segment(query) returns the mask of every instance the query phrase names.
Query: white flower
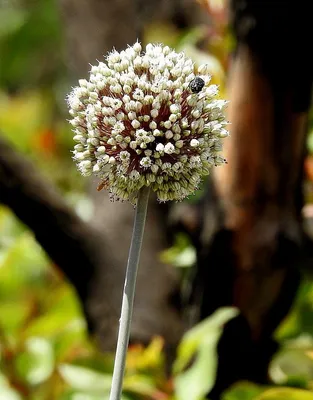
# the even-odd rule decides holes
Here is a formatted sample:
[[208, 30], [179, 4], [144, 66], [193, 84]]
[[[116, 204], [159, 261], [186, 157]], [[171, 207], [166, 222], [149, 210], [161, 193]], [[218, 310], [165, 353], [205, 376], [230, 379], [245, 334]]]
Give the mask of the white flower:
[[208, 175], [213, 165], [220, 165], [226, 161], [219, 154], [222, 147], [222, 139], [228, 135], [224, 113], [227, 101], [216, 99], [218, 88], [214, 85], [209, 85], [210, 78], [207, 65], [200, 66], [196, 72], [193, 62], [182, 53], [177, 53], [166, 46], [148, 44], [144, 53], [139, 42], [121, 52], [114, 51], [107, 56], [106, 61], [92, 67], [89, 80], [79, 80], [79, 86], [73, 89], [68, 98], [75, 143], [74, 158], [80, 171], [84, 175], [96, 174], [101, 180], [101, 186], [109, 189], [113, 198], [126, 199], [135, 202], [138, 191], [145, 185], [150, 186], [160, 201], [181, 200], [196, 190], [203, 176]]

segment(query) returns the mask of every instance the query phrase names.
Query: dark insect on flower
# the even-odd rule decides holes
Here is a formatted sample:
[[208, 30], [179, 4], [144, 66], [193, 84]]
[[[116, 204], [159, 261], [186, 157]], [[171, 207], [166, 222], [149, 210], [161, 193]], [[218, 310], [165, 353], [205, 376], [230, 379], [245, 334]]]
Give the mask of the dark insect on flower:
[[203, 79], [199, 77], [195, 77], [190, 83], [189, 86], [190, 90], [194, 93], [199, 93], [202, 89], [204, 87], [205, 83]]
[[196, 73], [194, 63], [182, 53], [177, 53], [167, 46], [148, 44], [144, 52], [139, 42], [120, 52], [113, 51], [107, 55], [105, 61], [91, 67], [90, 80], [79, 79], [79, 86], [74, 88], [68, 98], [75, 143], [73, 157], [79, 170], [85, 176], [96, 175], [101, 181], [97, 190], [108, 189], [113, 199], [128, 200], [135, 205], [139, 190], [144, 186], [149, 186], [156, 194], [159, 201], [180, 201], [196, 191], [202, 178], [208, 175], [213, 166], [224, 164], [225, 160], [219, 154], [222, 149], [222, 139], [228, 135], [224, 112], [227, 102], [221, 99], [217, 99], [218, 89], [216, 85], [209, 85], [211, 78], [208, 64], [199, 65]]

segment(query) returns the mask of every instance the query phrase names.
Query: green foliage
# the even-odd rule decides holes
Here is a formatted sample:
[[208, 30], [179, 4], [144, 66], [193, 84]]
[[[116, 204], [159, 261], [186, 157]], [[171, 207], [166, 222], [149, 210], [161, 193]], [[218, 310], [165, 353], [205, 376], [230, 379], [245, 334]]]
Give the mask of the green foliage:
[[261, 394], [265, 389], [249, 382], [242, 382], [235, 384], [232, 388], [223, 395], [222, 400], [255, 400], [259, 394]]
[[0, 87], [5, 87], [11, 90], [19, 90], [24, 87], [45, 84], [51, 84], [62, 70], [61, 47], [61, 29], [56, 2], [52, 0], [30, 1], [21, 1], [15, 0], [13, 1], [2, 2], [0, 16], [0, 44], [1, 62]]
[[[113, 368], [113, 354], [101, 354], [86, 333], [86, 326], [77, 297], [71, 286], [51, 263], [36, 242], [32, 234], [19, 223], [8, 209], [0, 206], [0, 230], [1, 234], [0, 251], [0, 368], [2, 372], [0, 378], [1, 395], [5, 395], [4, 399], [29, 399], [33, 400], [50, 399], [102, 399], [108, 397], [109, 393]], [[127, 361], [127, 370], [124, 387], [125, 394], [123, 399], [128, 400], [144, 396], [155, 399], [163, 393], [171, 392], [165, 373], [162, 338], [155, 338], [148, 347], [134, 346]]]
[[293, 400], [313, 400], [313, 393], [306, 391], [298, 389], [290, 388], [274, 388], [267, 390], [259, 395], [260, 396], [257, 396], [256, 400], [286, 400], [284, 399]]
[[[174, 372], [175, 376], [174, 381], [176, 397], [180, 400], [200, 400], [204, 399], [206, 394], [212, 389], [216, 378], [217, 362], [217, 344], [222, 332], [223, 325], [229, 320], [237, 315], [237, 310], [230, 308], [225, 308], [216, 311], [212, 316], [204, 320], [185, 334], [178, 348], [177, 358], [174, 364]], [[192, 365], [185, 369], [192, 361]]]

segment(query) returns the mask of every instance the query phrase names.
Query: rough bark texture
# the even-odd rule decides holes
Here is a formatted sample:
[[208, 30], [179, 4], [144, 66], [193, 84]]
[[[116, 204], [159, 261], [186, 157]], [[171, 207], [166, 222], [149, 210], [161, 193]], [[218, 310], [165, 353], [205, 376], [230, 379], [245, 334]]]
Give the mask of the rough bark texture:
[[[298, 286], [300, 275], [298, 267], [304, 238], [301, 221], [302, 197], [302, 171], [306, 128], [312, 81], [312, 61], [305, 59], [304, 39], [309, 33], [307, 5], [303, 2], [294, 9], [291, 1], [267, 1], [240, 0], [232, 2], [232, 21], [238, 44], [232, 62], [228, 83], [230, 104], [228, 117], [231, 122], [231, 136], [226, 142], [227, 166], [216, 170], [214, 177], [214, 191], [219, 203], [211, 224], [206, 224], [207, 207], [212, 207], [212, 202], [203, 202], [202, 242], [198, 252], [199, 260], [198, 274], [195, 283], [195, 292], [200, 298], [201, 306], [200, 319], [204, 318], [217, 308], [224, 305], [235, 305], [241, 310], [241, 316], [228, 323], [219, 345], [219, 366], [216, 386], [210, 394], [210, 399], [218, 399], [221, 392], [236, 380], [246, 379], [258, 382], [266, 382], [268, 363], [276, 347], [271, 334], [289, 311]], [[212, 235], [212, 228], [215, 224], [215, 230]]]

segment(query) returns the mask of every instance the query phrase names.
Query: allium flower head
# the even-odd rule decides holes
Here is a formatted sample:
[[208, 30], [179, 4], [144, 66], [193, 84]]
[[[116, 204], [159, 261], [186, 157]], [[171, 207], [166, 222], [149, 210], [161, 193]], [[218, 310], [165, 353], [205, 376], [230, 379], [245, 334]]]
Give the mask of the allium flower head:
[[113, 51], [107, 56], [106, 61], [92, 67], [89, 81], [80, 79], [79, 84], [68, 97], [72, 124], [75, 134], [74, 139], [77, 143], [74, 152], [74, 158], [80, 171], [84, 175], [96, 174], [101, 180], [100, 188], [108, 188], [113, 198], [135, 202], [140, 188], [150, 186], [160, 201], [181, 200], [196, 190], [203, 176], [208, 175], [212, 166], [222, 164], [226, 161], [219, 154], [221, 150], [221, 139], [228, 136], [227, 125], [223, 112], [227, 102], [216, 98], [218, 93], [217, 85], [210, 85], [210, 76], [206, 65], [200, 66], [196, 74], [193, 62], [182, 53], [177, 53], [166, 46], [148, 44], [144, 53], [140, 44], [136, 43], [122, 52]]

